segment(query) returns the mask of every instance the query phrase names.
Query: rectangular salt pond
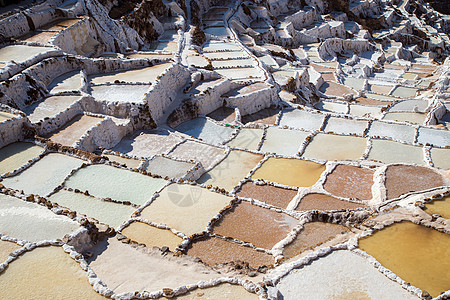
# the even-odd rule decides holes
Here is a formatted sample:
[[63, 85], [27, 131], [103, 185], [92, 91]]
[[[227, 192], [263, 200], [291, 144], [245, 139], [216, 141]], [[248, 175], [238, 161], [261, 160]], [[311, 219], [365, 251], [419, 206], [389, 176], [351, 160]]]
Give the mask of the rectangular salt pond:
[[18, 116], [10, 113], [9, 113], [1, 111], [0, 112], [0, 122], [2, 122], [16, 117]]
[[399, 99], [394, 98], [394, 97], [382, 95], [371, 93], [365, 93], [365, 96], [369, 98], [381, 101], [385, 101], [389, 102], [394, 101]]
[[158, 248], [169, 247], [169, 250], [175, 252], [176, 247], [184, 240], [167, 229], [161, 229], [142, 222], [132, 222], [120, 232], [128, 238], [139, 243], [145, 244], [147, 248], [158, 247]]
[[206, 118], [196, 118], [189, 121], [183, 123], [175, 128], [176, 130], [188, 135], [192, 136], [205, 142], [211, 144], [216, 145], [220, 145], [231, 138], [232, 134], [236, 132], [236, 129], [233, 127], [228, 127], [219, 125], [211, 121]]
[[131, 135], [126, 136], [111, 150], [127, 154], [131, 156], [144, 157], [151, 157], [155, 155], [164, 153], [169, 151], [182, 141], [182, 139], [166, 129], [157, 129], [146, 131], [141, 130], [135, 132]]
[[319, 130], [323, 123], [325, 116], [321, 114], [313, 113], [302, 110], [292, 110], [290, 111], [283, 111], [280, 121], [280, 126], [286, 126], [304, 130], [311, 131]]
[[246, 52], [240, 51], [232, 51], [234, 52], [229, 52], [225, 53], [221, 52], [210, 52], [204, 53], [204, 56], [213, 61], [216, 60], [220, 60], [224, 58], [225, 57], [228, 59], [248, 58], [249, 58], [249, 56]]
[[324, 165], [309, 161], [299, 159], [277, 158], [271, 157], [258, 168], [252, 176], [253, 179], [263, 179], [272, 182], [276, 182], [285, 185], [295, 187], [308, 187], [315, 184], [325, 169]]
[[28, 116], [29, 120], [33, 123], [37, 123], [47, 117], [51, 117], [55, 116], [69, 107], [76, 102], [82, 98], [79, 96], [52, 96], [47, 98], [43, 101], [32, 105], [26, 108], [24, 111]]
[[395, 163], [405, 163], [422, 165], [426, 165], [424, 161], [423, 153], [423, 149], [420, 147], [409, 145], [407, 145], [393, 141], [385, 140], [372, 139], [372, 147], [370, 151], [367, 159], [377, 161], [388, 164]]
[[433, 163], [435, 167], [446, 169], [450, 169], [450, 158], [449, 160], [450, 154], [450, 149], [431, 148], [431, 158]]
[[368, 131], [368, 135], [372, 137], [385, 137], [406, 142], [409, 143], [413, 143], [415, 139], [415, 129], [410, 126], [399, 124], [394, 124], [377, 121], [373, 121]]
[[399, 86], [395, 88], [394, 89], [391, 93], [391, 95], [396, 97], [403, 98], [410, 98], [414, 97], [417, 93], [418, 89], [405, 87], [401, 86]]
[[257, 150], [260, 142], [262, 138], [264, 131], [263, 129], [241, 128], [238, 135], [225, 145], [232, 147], [251, 150]]
[[348, 112], [348, 105], [343, 103], [339, 103], [327, 101], [321, 101], [315, 105], [316, 108], [322, 111], [333, 112], [345, 114], [349, 113]]
[[5, 62], [13, 61], [17, 63], [22, 63], [26, 61], [39, 54], [44, 53], [55, 50], [55, 48], [47, 47], [32, 46], [22, 45], [11, 45], [0, 48], [0, 62]]
[[306, 140], [304, 139], [311, 133], [297, 130], [282, 129], [277, 127], [268, 127], [266, 134], [265, 139], [262, 146], [260, 150], [261, 152], [265, 152], [274, 153], [282, 155], [296, 156], [302, 143]]
[[78, 71], [72, 71], [61, 75], [55, 78], [50, 84], [47, 88], [50, 94], [51, 93], [57, 93], [69, 91], [76, 91], [80, 89], [81, 87], [81, 78], [80, 71], [76, 70]]
[[256, 79], [261, 79], [263, 78], [263, 74], [259, 69], [251, 67], [252, 68], [248, 68], [244, 67], [246, 68], [239, 68], [219, 69], [215, 69], [215, 71], [221, 75], [226, 77], [232, 80], [245, 79], [251, 78]]
[[95, 126], [103, 120], [102, 118], [94, 117], [86, 115], [78, 115], [70, 121], [59, 130], [51, 135], [49, 138], [53, 141], [61, 144], [65, 146], [72, 146], [76, 142], [91, 128]]
[[394, 224], [376, 232], [372, 235], [359, 240], [359, 248], [371, 255], [376, 259], [385, 267], [410, 284], [428, 292], [432, 297], [436, 297], [441, 293], [449, 289], [450, 277], [450, 261], [448, 257], [450, 246], [450, 235], [438, 231], [434, 229], [404, 221], [399, 223]]
[[354, 89], [357, 90], [362, 90], [364, 89], [365, 79], [356, 78], [350, 77], [345, 77], [343, 81], [343, 83], [344, 85]]
[[193, 141], [187, 141], [178, 145], [170, 152], [168, 156], [184, 160], [192, 160], [196, 162], [200, 162], [206, 170], [210, 168], [224, 158], [226, 153], [225, 149]]
[[80, 167], [84, 162], [83, 160], [57, 153], [50, 153], [22, 172], [15, 176], [4, 179], [2, 183], [7, 187], [19, 190], [24, 190], [25, 193], [30, 194], [36, 194], [41, 196], [45, 196], [52, 192], [58, 185], [62, 184], [65, 178], [70, 174], [72, 170]]
[[420, 100], [407, 100], [396, 103], [389, 108], [389, 112], [422, 112], [422, 113], [426, 112], [426, 110], [428, 106], [428, 101]]
[[354, 134], [362, 136], [365, 130], [368, 126], [368, 121], [360, 120], [354, 120], [343, 118], [331, 117], [327, 120], [324, 132], [330, 133], [345, 134]]
[[204, 29], [204, 33], [207, 34], [213, 35], [221, 38], [225, 38], [229, 36], [230, 35], [227, 29], [228, 28], [222, 27], [210, 27]]
[[338, 161], [343, 160], [357, 160], [361, 159], [367, 148], [367, 141], [365, 138], [352, 136], [343, 136], [319, 133], [318, 135], [314, 136], [312, 140], [307, 146], [302, 156], [307, 158], [323, 160], [334, 160]]
[[39, 156], [45, 149], [32, 143], [16, 142], [18, 143], [13, 143], [0, 149], [0, 174], [2, 174], [16, 170], [29, 161]]
[[19, 199], [8, 195], [0, 194], [0, 232], [15, 238], [35, 242], [46, 240], [52, 240], [61, 239], [66, 235], [80, 228], [78, 223], [65, 216], [55, 214], [46, 207]]
[[428, 214], [432, 215], [434, 214], [438, 214], [444, 218], [446, 219], [450, 219], [450, 196], [448, 196], [441, 199], [437, 199], [430, 202], [425, 205], [425, 210]]
[[203, 183], [207, 185], [217, 186], [230, 192], [241, 180], [245, 178], [248, 174], [258, 163], [264, 156], [238, 150], [232, 150], [226, 158], [211, 170], [203, 175], [198, 181], [199, 183]]
[[382, 119], [385, 120], [391, 120], [399, 122], [405, 122], [413, 124], [418, 124], [420, 125], [424, 123], [427, 117], [427, 114], [422, 113], [404, 112], [387, 112]]
[[135, 59], [145, 58], [150, 59], [173, 59], [174, 55], [175, 54], [166, 54], [154, 53], [150, 53], [138, 52], [140, 53], [135, 53], [127, 55], [128, 58]]
[[179, 161], [160, 156], [155, 156], [149, 161], [147, 167], [144, 169], [152, 174], [156, 174], [163, 177], [176, 178], [181, 178], [187, 174], [190, 170], [194, 168], [195, 163]]
[[105, 165], [91, 165], [81, 169], [69, 178], [65, 185], [68, 188], [78, 189], [82, 191], [88, 191], [92, 195], [99, 198], [111, 198], [117, 201], [128, 201], [137, 205], [141, 205], [148, 201], [153, 195], [157, 191], [163, 187], [167, 181], [159, 178], [154, 178], [135, 172]]
[[420, 128], [417, 140], [418, 143], [423, 144], [430, 144], [439, 147], [445, 147], [450, 146], [450, 131], [446, 130], [442, 130], [427, 128]]
[[103, 201], [97, 198], [87, 196], [81, 193], [76, 193], [63, 189], [49, 197], [49, 201], [56, 203], [80, 214], [83, 214], [89, 217], [97, 219], [100, 222], [108, 225], [114, 228], [116, 228], [131, 217], [131, 216], [136, 209], [134, 207], [116, 203], [107, 201]]
[[178, 52], [178, 42], [172, 41], [162, 41], [160, 42], [152, 42], [150, 48], [153, 50], [163, 51], [174, 52]]
[[356, 95], [356, 92], [349, 88], [345, 86], [332, 81], [328, 81], [323, 83], [319, 90], [323, 93], [328, 96], [337, 97], [343, 97], [343, 95], [349, 94]]
[[369, 106], [354, 104], [350, 104], [349, 107], [350, 107], [349, 114], [362, 117], [381, 118], [382, 114], [381, 108], [379, 107]]
[[144, 103], [145, 94], [149, 91], [151, 85], [103, 85], [101, 86], [92, 86], [90, 89], [90, 93], [96, 100], [112, 102], [127, 103]]
[[212, 218], [231, 202], [232, 198], [227, 196], [210, 191], [197, 186], [177, 184], [172, 184], [161, 191], [160, 195], [147, 207], [141, 212], [141, 218], [154, 222], [167, 225], [171, 228], [180, 231], [189, 236], [195, 233], [200, 233], [206, 230], [208, 224]]
[[113, 83], [116, 81], [132, 82], [153, 83], [159, 75], [160, 75], [168, 68], [173, 64], [171, 63], [162, 63], [153, 66], [139, 69], [120, 71], [102, 74], [93, 75], [89, 76], [90, 82], [96, 84], [109, 83]]
[[[207, 53], [208, 52], [215, 52], [219, 51], [221, 52], [228, 51], [232, 52], [233, 51], [242, 51], [241, 47], [238, 44], [229, 42], [217, 42], [215, 43], [211, 42], [207, 42], [203, 48], [203, 52]], [[223, 58], [225, 53], [221, 53]]]
[[256, 63], [253, 59], [249, 58], [247, 59], [240, 59], [224, 60], [220, 60], [212, 61], [212, 64], [213, 68], [232, 67], [236, 67], [234, 68], [245, 66], [251, 66], [256, 65]]
[[111, 161], [117, 162], [117, 163], [125, 165], [129, 168], [137, 168], [140, 166], [141, 162], [140, 160], [123, 157], [115, 155], [111, 155], [105, 154], [107, 155], [102, 155], [108, 158]]

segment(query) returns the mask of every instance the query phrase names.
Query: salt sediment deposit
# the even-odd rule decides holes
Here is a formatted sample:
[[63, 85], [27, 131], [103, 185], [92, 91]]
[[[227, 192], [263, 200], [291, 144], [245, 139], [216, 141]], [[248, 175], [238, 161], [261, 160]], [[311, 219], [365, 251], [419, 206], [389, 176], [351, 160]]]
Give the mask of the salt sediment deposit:
[[450, 192], [450, 58], [448, 1], [313, 0], [223, 1], [198, 0], [184, 1], [43, 0], [39, 1], [0, 1], [0, 275], [0, 299], [35, 298], [188, 299], [415, 298], [443, 300], [450, 297], [446, 262], [450, 229], [448, 199]]

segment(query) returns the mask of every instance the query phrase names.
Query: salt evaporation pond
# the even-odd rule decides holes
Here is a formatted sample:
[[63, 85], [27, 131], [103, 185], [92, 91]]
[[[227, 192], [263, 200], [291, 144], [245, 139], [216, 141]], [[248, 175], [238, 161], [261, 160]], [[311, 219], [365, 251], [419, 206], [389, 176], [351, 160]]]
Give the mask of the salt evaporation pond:
[[206, 230], [206, 228], [211, 219], [231, 202], [232, 198], [197, 186], [178, 184], [171, 184], [162, 190], [159, 196], [147, 207], [141, 212], [141, 218], [154, 222], [167, 225], [171, 228], [178, 230], [189, 236], [195, 233], [200, 233]]
[[428, 107], [428, 101], [420, 100], [407, 100], [396, 103], [389, 108], [389, 112], [413, 112], [415, 111], [424, 113], [425, 112], [427, 107]]
[[102, 85], [100, 86], [92, 86], [90, 93], [96, 100], [100, 100], [109, 102], [130, 103], [144, 103], [145, 94], [149, 91], [151, 85]]
[[450, 196], [448, 196], [441, 199], [437, 199], [430, 202], [425, 205], [425, 211], [431, 215], [433, 214], [437, 214], [443, 217], [443, 218], [450, 219]]
[[372, 145], [367, 159], [375, 161], [379, 161], [386, 164], [395, 163], [407, 163], [412, 164], [425, 165], [423, 154], [423, 149], [420, 147], [404, 144], [393, 141], [386, 140], [372, 139]]
[[367, 140], [361, 137], [347, 136], [333, 135], [320, 133], [313, 137], [313, 138], [307, 146], [303, 154], [303, 157], [322, 160], [357, 160], [361, 159], [367, 147]]
[[[17, 175], [4, 179], [2, 183], [7, 187], [23, 191], [28, 194], [36, 194], [41, 196], [45, 196], [52, 192], [58, 185], [62, 184], [65, 178], [70, 174], [72, 170], [80, 167], [84, 162], [83, 160], [57, 153], [50, 153]], [[39, 173], [39, 177], [35, 175]]]
[[0, 232], [15, 238], [28, 241], [35, 242], [46, 240], [51, 240], [62, 239], [65, 235], [73, 232], [81, 227], [78, 223], [63, 215], [57, 215], [45, 207], [37, 204], [28, 202], [11, 196], [0, 194]]
[[82, 114], [75, 117], [67, 123], [55, 133], [51, 134], [49, 138], [53, 141], [61, 144], [65, 146], [73, 146], [90, 128], [94, 127], [100, 123], [104, 119], [98, 117], [94, 117]]
[[315, 184], [325, 169], [324, 165], [309, 161], [299, 159], [277, 158], [271, 157], [258, 168], [252, 176], [253, 179], [262, 179], [270, 182], [274, 182], [293, 187], [307, 187]]
[[52, 117], [64, 111], [72, 105], [80, 100], [82, 98], [79, 96], [52, 96], [47, 98], [43, 101], [30, 106], [25, 109], [25, 113], [27, 113], [28, 117], [32, 123], [36, 123], [42, 120], [47, 117]]
[[424, 123], [427, 117], [427, 114], [421, 113], [400, 112], [387, 112], [382, 119], [385, 120], [390, 120], [400, 122], [406, 122], [414, 124], [420, 124], [420, 125]]
[[365, 130], [368, 126], [368, 121], [362, 120], [351, 120], [343, 118], [330, 117], [327, 121], [324, 131], [328, 133], [345, 134], [345, 135], [354, 134], [362, 136]]
[[446, 186], [446, 182], [440, 174], [429, 168], [409, 165], [389, 165], [386, 171], [385, 185], [387, 189], [387, 199], [393, 199], [410, 192], [418, 191], [422, 191], [441, 186]]
[[50, 93], [58, 93], [70, 91], [76, 91], [80, 89], [81, 87], [81, 78], [80, 71], [76, 70], [78, 71], [72, 71], [59, 76], [55, 78], [47, 88]]
[[140, 160], [129, 158], [123, 157], [116, 155], [110, 155], [106, 154], [102, 155], [106, 157], [111, 161], [116, 162], [129, 168], [133, 168], [131, 169], [137, 168], [140, 166], [141, 162]]
[[372, 199], [372, 186], [374, 183], [373, 179], [374, 173], [372, 170], [366, 168], [347, 165], [342, 164], [335, 167], [335, 168], [327, 177], [324, 185], [324, 189], [334, 195], [339, 197], [351, 199], [368, 200]]
[[177, 247], [183, 240], [169, 230], [165, 229], [161, 229], [142, 222], [133, 222], [123, 229], [121, 233], [130, 239], [139, 243], [145, 244], [147, 248], [157, 247], [161, 248], [165, 246], [169, 248], [169, 250], [174, 251]]
[[184, 160], [192, 160], [196, 162], [200, 162], [205, 169], [209, 169], [224, 158], [226, 154], [226, 150], [225, 149], [193, 141], [187, 141], [176, 146], [169, 154], [170, 157], [176, 158]]
[[20, 248], [21, 248], [21, 246], [13, 242], [5, 241], [0, 240], [0, 262], [2, 262], [6, 261], [11, 253], [12, 252]]
[[38, 300], [55, 299], [66, 299], [69, 297], [75, 299], [105, 299], [103, 296], [95, 292], [88, 280], [88, 276], [87, 272], [82, 270], [79, 264], [73, 259], [60, 247], [47, 246], [37, 248], [20, 256], [17, 260], [11, 263], [1, 276], [0, 285], [0, 298], [9, 300], [12, 294], [17, 299], [34, 299]]
[[183, 123], [175, 128], [178, 131], [188, 135], [192, 136], [205, 142], [211, 144], [216, 145], [220, 145], [231, 138], [233, 133], [237, 131], [232, 127], [222, 126], [215, 123], [211, 121], [206, 118], [196, 118], [189, 121]]
[[345, 114], [348, 112], [348, 105], [346, 104], [334, 102], [324, 101], [322, 101], [315, 105], [315, 107], [321, 111], [334, 112], [338, 113]]
[[446, 130], [440, 130], [423, 127], [419, 129], [419, 133], [417, 138], [417, 142], [420, 144], [424, 144], [424, 145], [428, 144], [433, 145], [439, 147], [445, 147], [450, 146], [450, 131]]
[[238, 150], [232, 150], [224, 160], [217, 165], [211, 170], [204, 174], [198, 181], [198, 182], [203, 184], [221, 187], [228, 191], [230, 191], [238, 184], [240, 180], [244, 179], [248, 174], [258, 163], [263, 157], [260, 155]]
[[97, 198], [85, 195], [81, 193], [77, 193], [63, 189], [49, 197], [49, 201], [56, 203], [80, 214], [83, 214], [89, 217], [94, 218], [103, 223], [115, 228], [122, 224], [124, 221], [128, 220], [136, 209], [134, 207], [107, 201], [103, 201]]
[[328, 241], [342, 232], [349, 231], [346, 227], [336, 224], [320, 222], [311, 222], [304, 224], [303, 229], [297, 234], [296, 238], [283, 249], [283, 255], [288, 258], [293, 257], [307, 250], [315, 247], [322, 243]]
[[388, 298], [395, 299], [417, 299], [417, 297], [411, 294], [396, 283], [388, 278], [376, 269], [364, 258], [352, 252], [343, 250], [333, 252], [326, 256], [318, 258], [312, 262], [290, 272], [279, 281], [277, 287], [284, 299], [297, 299], [301, 298], [310, 299], [384, 299]]
[[94, 258], [88, 263], [100, 279], [111, 289], [116, 293], [127, 293], [130, 291], [156, 291], [165, 288], [169, 288], [174, 289], [180, 286], [198, 283], [203, 280], [208, 281], [221, 275], [202, 264], [194, 263], [189, 260], [175, 257], [170, 254], [162, 256], [160, 250], [154, 251], [147, 248], [134, 248], [127, 244], [122, 243], [115, 238], [111, 238], [106, 241], [99, 243], [98, 247], [91, 250], [94, 254]]
[[245, 242], [251, 242], [254, 246], [272, 250], [273, 246], [287, 236], [288, 233], [297, 225], [298, 221], [294, 218], [288, 215], [253, 205], [246, 201], [243, 201], [228, 211], [220, 221], [214, 224], [213, 233], [226, 237], [232, 237]]
[[155, 156], [150, 160], [145, 168], [146, 171], [152, 173], [150, 174], [155, 174], [159, 175], [163, 177], [174, 178], [181, 178], [186, 175], [187, 175], [190, 170], [194, 168], [195, 164], [190, 162], [179, 161], [160, 156]]
[[308, 112], [303, 110], [293, 110], [291, 111], [283, 111], [280, 122], [280, 126], [286, 126], [309, 131], [319, 130], [323, 123], [325, 116], [321, 114], [313, 113]]
[[78, 189], [82, 191], [89, 191], [89, 193], [99, 198], [111, 198], [114, 200], [123, 202], [128, 201], [137, 205], [141, 205], [150, 200], [153, 194], [164, 186], [167, 181], [159, 178], [155, 178], [138, 173], [106, 165], [91, 165], [79, 170], [66, 181], [65, 185], [67, 188]]
[[399, 124], [394, 124], [377, 121], [373, 121], [369, 129], [368, 135], [372, 137], [384, 137], [405, 142], [409, 143], [413, 143], [415, 138], [415, 129], [410, 126]]
[[450, 169], [450, 158], [449, 160], [450, 153], [450, 149], [431, 148], [431, 158], [435, 167], [446, 169]]
[[295, 210], [301, 211], [316, 210], [323, 211], [338, 210], [355, 209], [360, 208], [366, 206], [363, 204], [357, 203], [341, 200], [335, 197], [324, 194], [315, 193], [311, 193], [303, 197], [298, 205]]
[[139, 69], [113, 72], [105, 74], [101, 74], [93, 75], [89, 76], [90, 81], [95, 84], [113, 83], [116, 81], [132, 82], [153, 83], [161, 73], [173, 64], [171, 63], [162, 63], [153, 66]]
[[17, 142], [18, 143], [13, 143], [0, 149], [0, 174], [11, 172], [18, 169], [30, 160], [34, 159], [44, 152], [44, 148], [31, 143]]
[[258, 147], [261, 140], [262, 139], [264, 130], [263, 129], [241, 128], [238, 135], [229, 142], [228, 141], [227, 146], [243, 149], [252, 150], [257, 150]]
[[130, 155], [130, 156], [145, 157], [151, 157], [155, 155], [162, 154], [169, 151], [184, 139], [177, 136], [168, 130], [158, 129], [154, 130], [139, 130], [130, 135], [124, 137], [112, 150]]
[[245, 247], [234, 242], [225, 240], [217, 237], [207, 237], [203, 238], [199, 238], [189, 245], [187, 251], [187, 255], [200, 258], [204, 262], [211, 266], [218, 264], [234, 262], [235, 261], [243, 261], [248, 262], [251, 267], [255, 268], [266, 265], [273, 265], [274, 261], [274, 257], [261, 251], [257, 251], [250, 247]]
[[246, 182], [241, 186], [236, 194], [237, 196], [255, 199], [281, 208], [286, 208], [292, 200], [297, 194], [297, 190], [290, 189], [286, 189], [269, 185], [258, 185], [252, 182]]
[[54, 51], [56, 49], [49, 47], [30, 46], [26, 45], [11, 45], [0, 48], [0, 62], [6, 62], [13, 61], [17, 63], [22, 63], [26, 61], [39, 54], [43, 54], [50, 51]]
[[414, 286], [427, 291], [432, 297], [436, 297], [441, 293], [450, 289], [450, 260], [446, 259], [450, 254], [450, 235], [438, 231], [427, 227], [404, 221], [399, 223], [394, 224], [376, 232], [372, 235], [359, 240], [359, 247], [374, 257], [385, 267], [392, 271], [402, 279]]
[[305, 140], [305, 138], [311, 133], [297, 130], [293, 130], [283, 129], [276, 127], [267, 128], [265, 139], [260, 150], [262, 152], [277, 153], [275, 154], [294, 156], [298, 154], [300, 146]]

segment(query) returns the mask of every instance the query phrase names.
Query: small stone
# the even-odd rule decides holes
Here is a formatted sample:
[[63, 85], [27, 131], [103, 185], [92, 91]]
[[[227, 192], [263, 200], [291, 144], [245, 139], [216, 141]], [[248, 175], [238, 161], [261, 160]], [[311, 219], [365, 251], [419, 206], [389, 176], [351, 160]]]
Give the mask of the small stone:
[[122, 234], [118, 233], [116, 236], [119, 241], [124, 240], [122, 239], [126, 239], [126, 236]]
[[422, 293], [422, 299], [432, 299], [431, 295], [425, 290], [423, 290]]
[[258, 275], [256, 271], [250, 271], [248, 274], [249, 277], [256, 277]]
[[163, 293], [167, 296], [173, 295], [173, 290], [169, 288], [163, 288]]
[[268, 268], [268, 267], [264, 265], [259, 267], [258, 268], [258, 272], [265, 274], [267, 272]]

